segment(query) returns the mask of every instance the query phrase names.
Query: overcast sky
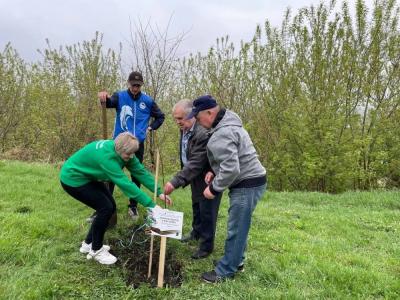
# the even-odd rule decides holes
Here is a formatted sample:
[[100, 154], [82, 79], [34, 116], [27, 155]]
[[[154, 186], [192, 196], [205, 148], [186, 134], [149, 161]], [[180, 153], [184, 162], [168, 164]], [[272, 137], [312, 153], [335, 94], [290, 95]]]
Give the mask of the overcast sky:
[[[103, 42], [106, 47], [117, 49], [120, 41], [126, 46], [130, 35], [131, 21], [137, 22], [140, 18], [143, 24], [149, 21], [164, 30], [172, 16], [169, 33], [171, 37], [188, 31], [185, 41], [180, 46], [180, 55], [206, 51], [214, 44], [217, 37], [228, 35], [237, 46], [240, 40], [249, 41], [252, 37], [257, 24], [263, 24], [267, 19], [275, 26], [280, 26], [286, 8], [290, 7], [294, 13], [301, 7], [319, 3], [319, 0], [249, 0], [245, 1], [233, 0], [221, 0], [217, 1], [201, 0], [143, 0], [139, 1], [131, 0], [41, 0], [0, 0], [0, 52], [9, 41], [22, 57], [30, 62], [39, 58], [36, 50], [46, 48], [45, 38], [49, 39], [52, 46], [69, 45], [93, 38], [96, 30], [104, 34]], [[350, 6], [354, 6], [355, 0], [349, 0]], [[367, 0], [366, 4], [370, 6], [373, 0]]]

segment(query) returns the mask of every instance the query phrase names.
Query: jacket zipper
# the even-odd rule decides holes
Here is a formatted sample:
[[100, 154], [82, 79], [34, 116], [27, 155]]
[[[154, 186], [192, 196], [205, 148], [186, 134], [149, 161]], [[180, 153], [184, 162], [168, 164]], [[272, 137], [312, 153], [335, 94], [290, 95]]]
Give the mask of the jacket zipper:
[[133, 126], [134, 131], [134, 135], [136, 138], [136, 101], [134, 101], [134, 128]]

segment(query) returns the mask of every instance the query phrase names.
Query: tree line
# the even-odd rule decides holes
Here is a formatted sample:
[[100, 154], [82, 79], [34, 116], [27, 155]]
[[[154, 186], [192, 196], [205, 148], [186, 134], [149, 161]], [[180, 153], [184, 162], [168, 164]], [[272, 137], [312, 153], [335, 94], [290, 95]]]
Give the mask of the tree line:
[[[339, 5], [333, 1], [303, 8], [296, 12], [286, 11], [281, 26], [273, 27], [268, 21], [256, 27], [253, 40], [235, 45], [229, 41], [228, 36], [217, 39], [216, 45], [205, 54], [197, 53], [178, 59], [176, 52], [184, 36], [169, 38], [167, 30], [163, 32], [152, 30], [151, 25], [139, 23], [132, 29], [130, 47], [133, 60], [130, 68], [143, 72], [146, 83], [144, 90], [153, 97], [168, 117], [156, 135], [147, 140], [146, 151], [151, 152], [156, 147], [160, 147], [165, 172], [176, 171], [178, 164], [178, 131], [170, 115], [173, 104], [181, 98], [193, 98], [206, 93], [212, 94], [221, 105], [237, 112], [252, 137], [261, 159], [267, 169], [270, 188], [277, 190], [296, 190], [334, 192], [356, 189], [391, 188], [400, 186], [400, 118], [399, 107], [400, 57], [399, 8], [395, 0], [379, 0], [370, 8], [359, 0], [352, 11], [346, 1]], [[126, 88], [126, 73], [121, 62], [121, 50], [103, 49], [101, 33], [96, 33], [94, 39], [69, 46], [51, 47], [50, 42], [38, 61], [27, 63], [9, 43], [0, 53], [0, 149], [2, 157], [28, 160], [61, 161], [89, 141], [101, 138], [101, 112], [97, 99], [97, 92], [103, 89], [110, 91]], [[108, 111], [110, 137], [113, 126], [114, 112]], [[150, 165], [152, 155], [148, 155], [146, 163]]]

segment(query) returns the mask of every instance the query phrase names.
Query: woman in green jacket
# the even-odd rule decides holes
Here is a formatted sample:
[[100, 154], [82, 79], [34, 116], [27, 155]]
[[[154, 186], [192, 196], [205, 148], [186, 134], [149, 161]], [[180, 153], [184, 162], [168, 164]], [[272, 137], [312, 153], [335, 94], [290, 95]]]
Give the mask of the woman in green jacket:
[[[143, 206], [150, 209], [154, 208], [157, 205], [127, 177], [122, 169], [126, 167], [134, 178], [135, 178], [147, 188], [152, 191], [155, 185], [154, 178], [144, 167], [134, 155], [139, 146], [138, 140], [131, 134], [126, 132], [121, 134], [114, 140], [101, 140], [90, 143], [75, 153], [66, 161], [61, 170], [60, 175], [61, 184], [64, 190], [75, 199], [96, 210], [97, 214], [81, 247], [79, 252], [87, 254], [88, 259], [93, 259], [102, 264], [112, 264], [116, 262], [117, 258], [109, 253], [110, 247], [103, 244], [104, 235], [110, 218], [116, 209], [115, 201], [107, 188], [102, 181], [110, 181], [117, 185], [127, 197], [134, 199]], [[157, 189], [157, 196], [162, 200], [170, 204], [171, 200], [161, 192], [159, 186]]]

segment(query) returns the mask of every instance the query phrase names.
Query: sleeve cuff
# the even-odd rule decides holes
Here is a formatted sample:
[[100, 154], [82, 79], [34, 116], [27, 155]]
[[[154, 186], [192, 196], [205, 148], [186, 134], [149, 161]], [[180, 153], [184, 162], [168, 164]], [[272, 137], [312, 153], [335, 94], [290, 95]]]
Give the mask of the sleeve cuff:
[[174, 187], [176, 189], [180, 187], [184, 187], [186, 184], [186, 182], [182, 180], [180, 180], [180, 178], [175, 177], [171, 179], [170, 182]]

